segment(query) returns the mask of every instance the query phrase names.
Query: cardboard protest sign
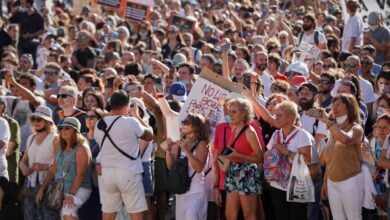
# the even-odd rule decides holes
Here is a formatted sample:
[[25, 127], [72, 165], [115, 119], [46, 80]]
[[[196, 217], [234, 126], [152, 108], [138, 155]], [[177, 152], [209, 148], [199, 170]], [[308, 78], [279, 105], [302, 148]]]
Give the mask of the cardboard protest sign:
[[193, 33], [194, 29], [195, 29], [196, 21], [192, 20], [183, 17], [177, 16], [179, 15], [172, 14], [169, 20], [169, 25], [173, 25], [180, 29], [182, 33]]
[[215, 128], [218, 123], [224, 122], [223, 106], [218, 102], [222, 99], [230, 97], [230, 93], [237, 93], [241, 94], [243, 88], [234, 84], [230, 81], [217, 74], [210, 71], [211, 70], [206, 69], [201, 72], [200, 77], [197, 78], [185, 103], [182, 107], [179, 116], [179, 121], [181, 121], [186, 117], [189, 112], [201, 114], [205, 117], [209, 124], [211, 133], [210, 137], [213, 137]]
[[94, 2], [101, 5], [108, 6], [114, 8], [121, 8], [122, 4], [123, 4], [124, 0], [94, 0]]
[[136, 22], [140, 22], [149, 20], [150, 10], [150, 6], [136, 2], [132, 1], [127, 1], [125, 6], [124, 9], [123, 13], [122, 13], [125, 18]]

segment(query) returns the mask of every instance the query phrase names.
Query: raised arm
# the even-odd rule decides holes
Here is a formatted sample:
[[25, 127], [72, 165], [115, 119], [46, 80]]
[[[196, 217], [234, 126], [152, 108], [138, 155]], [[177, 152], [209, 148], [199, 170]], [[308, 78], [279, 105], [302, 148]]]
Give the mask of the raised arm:
[[22, 99], [25, 99], [30, 101], [34, 106], [38, 106], [43, 104], [34, 93], [23, 86], [17, 82], [16, 81], [11, 71], [8, 71], [8, 72], [5, 77], [6, 82], [8, 82], [8, 83], [16, 88]]

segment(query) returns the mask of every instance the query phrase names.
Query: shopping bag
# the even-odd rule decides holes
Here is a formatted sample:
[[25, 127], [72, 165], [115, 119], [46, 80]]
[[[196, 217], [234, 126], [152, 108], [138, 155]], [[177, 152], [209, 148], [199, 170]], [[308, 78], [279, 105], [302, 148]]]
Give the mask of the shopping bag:
[[287, 187], [287, 202], [291, 202], [306, 203], [315, 201], [314, 186], [311, 178], [309, 169], [304, 160], [303, 156], [300, 154], [296, 154], [293, 161], [292, 168], [289, 181]]

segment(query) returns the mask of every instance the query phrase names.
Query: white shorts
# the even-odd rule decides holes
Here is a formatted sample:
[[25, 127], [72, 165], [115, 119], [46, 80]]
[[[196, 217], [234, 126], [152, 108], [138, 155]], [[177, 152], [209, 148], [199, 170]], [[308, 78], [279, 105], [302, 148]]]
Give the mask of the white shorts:
[[137, 213], [145, 211], [148, 209], [145, 197], [145, 194], [142, 181], [142, 174], [133, 173], [127, 169], [111, 168], [102, 168], [102, 175], [99, 179], [99, 187], [100, 197], [102, 205], [102, 211], [105, 213], [112, 213], [117, 212], [121, 210], [122, 205], [123, 203], [128, 213]]
[[78, 217], [77, 213], [79, 208], [87, 201], [90, 196], [92, 190], [90, 189], [82, 188], [80, 187], [75, 195], [73, 196], [75, 205], [72, 208], [64, 205], [62, 208], [61, 213], [62, 216], [69, 216]]

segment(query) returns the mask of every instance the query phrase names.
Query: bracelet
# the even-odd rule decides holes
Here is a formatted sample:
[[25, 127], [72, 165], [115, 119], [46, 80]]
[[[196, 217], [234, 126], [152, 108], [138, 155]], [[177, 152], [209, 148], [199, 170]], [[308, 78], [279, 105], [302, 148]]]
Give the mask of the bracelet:
[[332, 121], [333, 122], [331, 122], [326, 125], [327, 126], [327, 130], [328, 129], [334, 125], [336, 124], [336, 123]]
[[214, 185], [213, 189], [219, 189], [219, 186], [218, 185]]
[[72, 196], [75, 196], [75, 193], [69, 192], [65, 193]]

